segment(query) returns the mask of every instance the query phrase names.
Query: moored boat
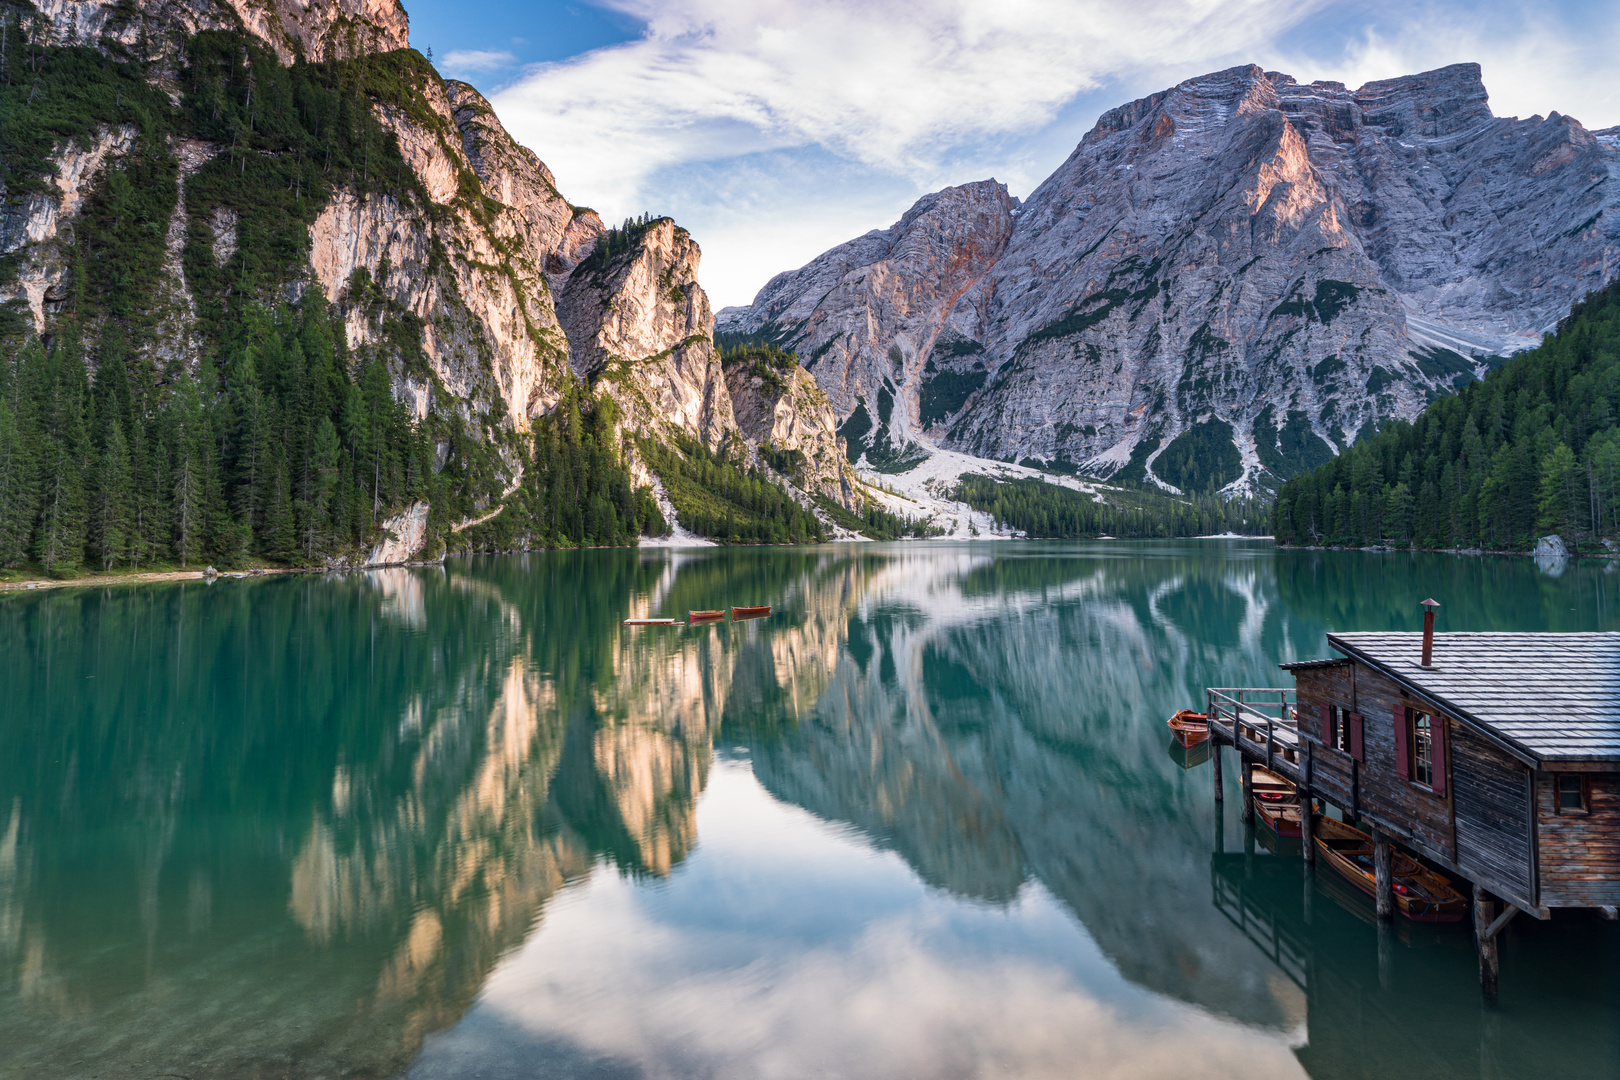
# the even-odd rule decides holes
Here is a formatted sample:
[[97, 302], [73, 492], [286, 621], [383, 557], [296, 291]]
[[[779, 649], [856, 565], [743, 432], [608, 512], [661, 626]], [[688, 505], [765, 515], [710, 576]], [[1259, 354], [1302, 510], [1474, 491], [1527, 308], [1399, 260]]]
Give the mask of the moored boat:
[[671, 618], [642, 618], [638, 619], [624, 619], [622, 625], [629, 626], [656, 626], [679, 625], [679, 620]]
[[693, 610], [688, 612], [688, 623], [710, 622], [724, 619], [725, 613], [722, 608], [721, 610]]
[[1252, 766], [1250, 781], [1255, 812], [1263, 823], [1280, 837], [1302, 837], [1300, 806], [1296, 785], [1279, 775], [1261, 766]]
[[756, 606], [735, 606], [731, 608], [731, 616], [732, 620], [758, 618], [770, 615], [771, 611], [771, 605], [760, 605]]
[[1178, 742], [1187, 747], [1203, 742], [1209, 738], [1208, 718], [1206, 714], [1183, 709], [1176, 712], [1167, 722]]
[[[1443, 875], [1424, 866], [1407, 854], [1392, 852], [1392, 892], [1395, 906], [1406, 917], [1417, 922], [1456, 922], [1464, 919], [1468, 903]], [[1338, 820], [1319, 815], [1313, 818], [1314, 841], [1318, 854], [1351, 884], [1370, 896], [1376, 896], [1376, 876], [1373, 839], [1367, 834]]]

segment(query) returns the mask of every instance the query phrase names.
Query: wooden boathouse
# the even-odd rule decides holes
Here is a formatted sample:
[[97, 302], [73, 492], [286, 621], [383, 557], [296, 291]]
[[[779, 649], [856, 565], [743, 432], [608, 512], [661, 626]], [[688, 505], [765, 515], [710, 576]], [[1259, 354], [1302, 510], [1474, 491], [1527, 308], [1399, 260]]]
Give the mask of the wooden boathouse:
[[[1343, 633], [1326, 635], [1339, 657], [1282, 665], [1296, 680], [1292, 689], [1207, 691], [1218, 800], [1222, 797], [1220, 746], [1237, 748], [1244, 778], [1244, 822], [1252, 822], [1250, 769], [1260, 763], [1298, 785], [1302, 805], [1329, 804], [1373, 834], [1377, 872], [1376, 906], [1381, 920], [1393, 916], [1390, 862], [1397, 847], [1473, 884], [1473, 912], [1483, 990], [1494, 997], [1498, 968], [1495, 934], [1519, 911], [1545, 920], [1557, 908], [1591, 908], [1612, 919], [1620, 902], [1620, 633], [1433, 633], [1432, 606], [1423, 633]], [[1304, 859], [1313, 861], [1312, 815], [1302, 815]]]

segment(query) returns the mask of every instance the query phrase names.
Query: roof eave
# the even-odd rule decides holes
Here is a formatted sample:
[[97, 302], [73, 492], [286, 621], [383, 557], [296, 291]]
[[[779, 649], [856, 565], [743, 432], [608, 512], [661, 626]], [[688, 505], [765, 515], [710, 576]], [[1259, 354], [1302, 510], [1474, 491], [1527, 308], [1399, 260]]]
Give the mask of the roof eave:
[[1442, 697], [1411, 682], [1408, 678], [1369, 655], [1329, 633], [1326, 636], [1330, 646], [1350, 657], [1366, 664], [1410, 691], [1414, 697], [1427, 702], [1466, 725], [1502, 750], [1534, 769], [1541, 770], [1546, 759], [1514, 740], [1507, 737], [1465, 709]]

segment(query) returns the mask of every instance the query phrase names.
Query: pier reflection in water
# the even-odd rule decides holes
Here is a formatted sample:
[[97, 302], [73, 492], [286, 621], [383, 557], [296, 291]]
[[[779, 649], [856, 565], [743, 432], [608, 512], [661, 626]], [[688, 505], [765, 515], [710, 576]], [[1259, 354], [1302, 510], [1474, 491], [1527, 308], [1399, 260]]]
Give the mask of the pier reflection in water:
[[[1243, 836], [1232, 791], [1216, 852], [1209, 770], [1194, 751], [1167, 751], [1164, 718], [1212, 685], [1274, 684], [1276, 662], [1322, 655], [1325, 630], [1406, 628], [1413, 596], [1440, 596], [1449, 629], [1620, 629], [1615, 575], [1579, 562], [1550, 577], [1525, 560], [1276, 552], [1262, 543], [918, 545], [691, 552], [601, 551], [465, 560], [437, 569], [35, 594], [0, 601], [0, 1061], [0, 1076], [149, 1075], [569, 1076], [864, 1075], [1370, 1076], [1396, 1069], [1451, 1076], [1620, 1075], [1620, 941], [1613, 923], [1516, 920], [1504, 951], [1502, 1008], [1481, 1012], [1466, 928], [1376, 928], [1323, 877]], [[624, 630], [621, 619], [771, 602], [771, 620], [697, 628]]]

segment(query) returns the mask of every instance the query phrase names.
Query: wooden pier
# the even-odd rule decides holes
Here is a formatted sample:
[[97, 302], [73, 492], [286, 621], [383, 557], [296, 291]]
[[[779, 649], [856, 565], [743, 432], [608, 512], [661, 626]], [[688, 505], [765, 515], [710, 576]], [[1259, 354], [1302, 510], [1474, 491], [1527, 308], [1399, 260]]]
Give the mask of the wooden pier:
[[1206, 692], [1216, 800], [1223, 800], [1222, 747], [1238, 751], [1245, 826], [1254, 824], [1252, 769], [1260, 765], [1297, 786], [1302, 808], [1302, 858], [1314, 862], [1312, 807], [1331, 808], [1372, 835], [1378, 919], [1395, 915], [1393, 866], [1397, 848], [1470, 883], [1482, 991], [1494, 999], [1499, 971], [1497, 937], [1517, 913], [1547, 920], [1555, 908], [1590, 908], [1611, 919], [1620, 905], [1620, 634], [1434, 634], [1432, 605], [1422, 633], [1329, 634], [1328, 643], [1341, 657], [1281, 665], [1296, 678], [1293, 688], [1211, 688]]

